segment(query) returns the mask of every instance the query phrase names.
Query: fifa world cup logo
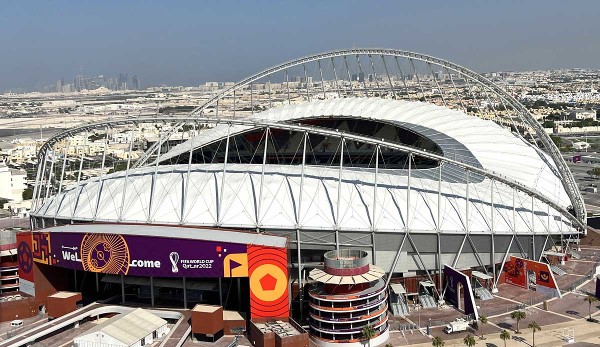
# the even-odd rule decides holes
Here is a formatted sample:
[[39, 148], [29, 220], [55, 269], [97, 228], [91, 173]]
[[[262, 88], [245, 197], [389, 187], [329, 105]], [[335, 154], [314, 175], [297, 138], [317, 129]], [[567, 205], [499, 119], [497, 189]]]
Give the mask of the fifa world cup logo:
[[179, 260], [179, 254], [176, 252], [171, 252], [169, 256], [172, 266], [172, 272], [174, 273], [178, 273], [178, 268], [177, 264]]

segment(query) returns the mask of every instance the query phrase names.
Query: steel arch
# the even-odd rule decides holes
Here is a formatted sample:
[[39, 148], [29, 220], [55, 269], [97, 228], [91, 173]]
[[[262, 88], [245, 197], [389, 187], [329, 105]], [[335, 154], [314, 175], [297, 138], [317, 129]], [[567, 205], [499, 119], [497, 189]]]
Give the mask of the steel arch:
[[[506, 91], [488, 79], [473, 71], [451, 62], [428, 55], [409, 51], [379, 48], [355, 48], [344, 50], [338, 50], [302, 57], [270, 68], [246, 78], [217, 94], [189, 113], [189, 117], [194, 117], [205, 109], [224, 97], [247, 86], [253, 82], [292, 67], [324, 59], [356, 55], [379, 55], [413, 59], [428, 63], [433, 63], [465, 76], [491, 91], [516, 110], [521, 121], [532, 129], [547, 150], [557, 168], [576, 215], [582, 224], [586, 224], [587, 215], [583, 199], [576, 183], [572, 175], [555, 144], [545, 132], [543, 127], [536, 121], [522, 104]], [[151, 153], [160, 145], [159, 141], [146, 152], [133, 166], [137, 167], [143, 165]], [[181, 125], [180, 123], [174, 130], [178, 129]]]

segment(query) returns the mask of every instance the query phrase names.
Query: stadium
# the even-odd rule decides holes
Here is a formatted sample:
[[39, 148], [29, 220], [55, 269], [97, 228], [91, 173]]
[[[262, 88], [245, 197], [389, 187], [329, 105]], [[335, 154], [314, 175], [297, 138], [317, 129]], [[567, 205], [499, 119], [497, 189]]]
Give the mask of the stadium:
[[[408, 293], [425, 291], [436, 300], [443, 298], [444, 284], [441, 275], [445, 266], [472, 270], [488, 280], [493, 292], [511, 255], [540, 261], [552, 248], [562, 251], [585, 231], [586, 213], [581, 195], [556, 146], [529, 112], [508, 92], [480, 74], [444, 60], [412, 52], [383, 49], [351, 49], [308, 56], [267, 69], [219, 91], [189, 114], [121, 119], [85, 125], [53, 136], [41, 149], [31, 217], [34, 260], [37, 246], [45, 236], [35, 236], [38, 230], [53, 241], [82, 233], [68, 245], [50, 244], [49, 259], [61, 247], [87, 244], [85, 239], [109, 235], [149, 238], [138, 247], [159, 250], [164, 239], [178, 239], [180, 245], [192, 241], [229, 243], [251, 245], [281, 250], [280, 278], [289, 278], [292, 289], [289, 300], [292, 316], [302, 321], [306, 304], [304, 290], [309, 271], [322, 265], [325, 252], [351, 248], [366, 252], [372, 264], [386, 271], [387, 284], [401, 282]], [[139, 129], [140, 124], [163, 124], [161, 137], [137, 159], [128, 159], [124, 170], [105, 173], [105, 154], [92, 158], [67, 156], [60, 146], [76, 135], [120, 129]], [[153, 261], [149, 256], [123, 262], [121, 267], [85, 266], [85, 258], [68, 275], [70, 283], [81, 289], [95, 271], [96, 282], [147, 285], [156, 277], [165, 277], [161, 285], [182, 288], [176, 277], [187, 276], [172, 270], [181, 259], [198, 257], [177, 249], [178, 256]], [[252, 290], [252, 278], [247, 284], [231, 282], [238, 291], [239, 304], [246, 303], [244, 288]], [[188, 276], [200, 282], [218, 279], [219, 293], [223, 293], [220, 274]], [[71, 161], [79, 165], [79, 174], [67, 180], [64, 169]], [[99, 174], [81, 177], [82, 167], [93, 161]], [[46, 266], [65, 267], [66, 261], [47, 259]], [[263, 316], [282, 314], [265, 312], [266, 304], [256, 311]], [[193, 135], [187, 140], [175, 141], [186, 132]], [[132, 257], [135, 241], [126, 240]], [[138, 276], [136, 281], [126, 282], [131, 274]]]

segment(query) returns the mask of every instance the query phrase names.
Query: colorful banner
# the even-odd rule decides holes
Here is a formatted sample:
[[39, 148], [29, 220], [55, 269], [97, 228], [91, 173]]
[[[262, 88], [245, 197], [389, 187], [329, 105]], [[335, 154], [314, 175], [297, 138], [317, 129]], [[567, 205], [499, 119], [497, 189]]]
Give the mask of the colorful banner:
[[248, 245], [250, 294], [251, 318], [288, 317], [289, 313], [288, 284], [288, 277], [287, 266], [288, 262], [286, 249]]
[[124, 275], [166, 277], [247, 277], [247, 246], [243, 244], [184, 239], [111, 234], [57, 233], [33, 233], [34, 247], [33, 257], [35, 262], [78, 270], [111, 274]]
[[528, 288], [528, 272], [532, 270], [536, 277], [536, 291], [537, 291], [546, 295], [556, 297], [562, 297], [559, 289], [557, 285], [553, 274], [550, 268], [549, 264], [512, 256], [511, 255], [509, 260], [505, 265], [505, 283], [515, 285], [524, 288]]
[[71, 269], [110, 274], [123, 275], [163, 277], [211, 278], [220, 277], [249, 277], [251, 314], [251, 318], [272, 317], [289, 317], [288, 267], [287, 248], [279, 248], [214, 241], [130, 235], [88, 233], [46, 232], [35, 232], [29, 235], [31, 245], [28, 252], [25, 245], [19, 256], [39, 263]]
[[[467, 275], [447, 265], [445, 265], [443, 270], [445, 278], [446, 287], [444, 299], [458, 308], [459, 306], [459, 297], [463, 295], [463, 309], [465, 314], [474, 314], [476, 320], [479, 317], [471, 284], [470, 279]], [[462, 294], [459, 290], [459, 284], [461, 284], [463, 289]]]
[[20, 232], [16, 234], [17, 248], [18, 264], [19, 286], [20, 291], [33, 296], [35, 295], [34, 272], [33, 268], [34, 266], [33, 260], [34, 262], [32, 247], [32, 236], [31, 232]]

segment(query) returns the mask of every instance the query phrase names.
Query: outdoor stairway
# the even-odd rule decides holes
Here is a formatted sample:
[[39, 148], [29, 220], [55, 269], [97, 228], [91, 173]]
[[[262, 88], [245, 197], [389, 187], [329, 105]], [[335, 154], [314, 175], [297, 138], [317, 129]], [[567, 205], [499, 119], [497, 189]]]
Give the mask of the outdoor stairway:
[[482, 300], [490, 300], [494, 298], [491, 292], [486, 288], [482, 287], [477, 287], [479, 288], [475, 288], [474, 291], [475, 295], [481, 299]]
[[435, 308], [438, 306], [437, 305], [434, 298], [432, 296], [428, 295], [419, 295], [419, 301], [423, 308]]
[[552, 272], [559, 276], [562, 276], [567, 274], [564, 270], [559, 267], [555, 265], [550, 265]]
[[402, 302], [396, 302], [398, 303], [393, 303], [391, 304], [392, 310], [392, 314], [393, 312], [394, 316], [407, 316], [409, 312], [408, 313], [408, 308], [406, 304]]

